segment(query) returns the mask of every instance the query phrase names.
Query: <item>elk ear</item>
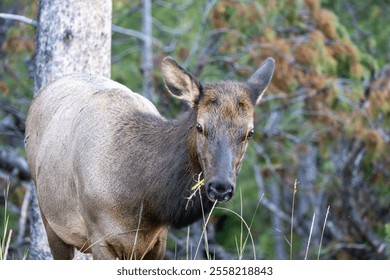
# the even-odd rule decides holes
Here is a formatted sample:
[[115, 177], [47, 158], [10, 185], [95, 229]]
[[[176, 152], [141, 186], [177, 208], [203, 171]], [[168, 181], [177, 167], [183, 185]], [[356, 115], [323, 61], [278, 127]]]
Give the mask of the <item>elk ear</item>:
[[258, 105], [264, 94], [264, 93], [268, 86], [272, 78], [275, 66], [275, 60], [269, 56], [258, 69], [249, 79], [247, 82], [252, 90], [252, 98], [255, 104]]
[[197, 102], [200, 96], [201, 89], [200, 83], [188, 72], [183, 68], [177, 64], [175, 60], [167, 56], [162, 62], [162, 71], [165, 84], [170, 93], [176, 98], [184, 100], [188, 102], [191, 107]]

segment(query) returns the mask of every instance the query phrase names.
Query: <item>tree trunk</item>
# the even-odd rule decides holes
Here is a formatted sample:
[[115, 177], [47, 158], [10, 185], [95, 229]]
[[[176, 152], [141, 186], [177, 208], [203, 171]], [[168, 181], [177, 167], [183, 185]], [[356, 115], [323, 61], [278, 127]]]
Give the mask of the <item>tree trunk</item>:
[[[91, 0], [40, 0], [38, 8], [38, 20], [36, 42], [34, 89], [35, 93], [49, 82], [69, 73], [78, 72], [95, 73], [109, 77], [111, 61], [111, 24], [112, 0], [101, 0], [97, 1]], [[46, 259], [51, 257], [46, 236], [38, 207], [36, 194], [34, 189], [32, 195], [32, 201], [30, 209], [31, 239], [29, 259]]]
[[[321, 235], [321, 230], [324, 214], [326, 211], [326, 203], [321, 201], [324, 197], [316, 187], [316, 181], [318, 176], [317, 163], [318, 151], [316, 147], [310, 144], [306, 144], [298, 154], [299, 162], [297, 172], [298, 178], [297, 205], [295, 212], [296, 225], [302, 227], [304, 235], [301, 237], [302, 243], [300, 255], [305, 256], [307, 249], [307, 244], [309, 240], [310, 232], [310, 228], [312, 227], [311, 243], [313, 247], [319, 244]], [[316, 217], [313, 222], [312, 218], [315, 213]]]
[[153, 65], [153, 57], [152, 38], [153, 40], [152, 31], [152, 5], [151, 0], [143, 0], [143, 32], [145, 36], [143, 52], [142, 53], [142, 64], [141, 66], [143, 71], [144, 79], [144, 84], [143, 95], [150, 100], [152, 100], [154, 95], [153, 79], [152, 75]]
[[111, 24], [112, 4], [110, 0], [84, 0], [80, 1], [74, 0], [40, 0], [38, 10], [38, 25], [36, 41], [35, 74], [35, 91], [51, 81], [65, 74], [75, 72], [87, 72], [100, 74], [108, 77], [110, 76], [111, 50]]

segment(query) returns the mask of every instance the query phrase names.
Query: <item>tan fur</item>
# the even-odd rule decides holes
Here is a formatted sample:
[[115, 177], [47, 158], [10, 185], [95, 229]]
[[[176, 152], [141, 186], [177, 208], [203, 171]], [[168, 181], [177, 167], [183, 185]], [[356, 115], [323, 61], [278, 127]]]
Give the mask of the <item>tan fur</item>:
[[[90, 252], [95, 259], [161, 259], [164, 255], [169, 226], [182, 227], [192, 223], [210, 210], [215, 200], [224, 202], [231, 198], [235, 189], [235, 183], [248, 143], [248, 133], [253, 127], [254, 107], [270, 81], [274, 67], [274, 60], [268, 59], [247, 83], [223, 82], [202, 85], [171, 58], [165, 58], [162, 68], [165, 82], [172, 95], [189, 103], [192, 109], [173, 120], [163, 118], [151, 102], [122, 85], [103, 77], [86, 74], [77, 74], [66, 76], [49, 84], [41, 90], [33, 100], [27, 116], [25, 144], [30, 170], [36, 186], [39, 203], [51, 250], [55, 259], [72, 259], [76, 248], [84, 252]], [[206, 183], [200, 196], [194, 196], [188, 201], [195, 177], [202, 173]]]
[[[46, 227], [49, 227], [66, 243], [91, 253], [93, 247], [106, 246], [115, 235], [121, 234], [129, 228], [136, 232], [139, 222], [123, 217], [123, 221], [119, 221], [119, 228], [113, 228], [108, 231], [100, 229], [101, 225], [94, 224], [87, 226], [83, 212], [85, 207], [105, 208], [108, 216], [115, 215], [115, 198], [110, 198], [106, 193], [109, 186], [103, 183], [112, 181], [111, 174], [106, 172], [115, 162], [115, 158], [121, 156], [113, 151], [108, 149], [108, 144], [115, 135], [104, 127], [107, 123], [117, 123], [117, 114], [123, 111], [130, 116], [141, 111], [161, 117], [154, 105], [144, 98], [132, 92], [124, 86], [105, 78], [81, 74], [68, 76], [50, 84], [37, 94], [29, 110], [29, 116], [26, 123], [26, 147], [31, 173], [36, 184], [39, 203]], [[166, 230], [157, 229], [156, 232], [162, 232], [162, 237], [156, 236], [152, 234], [150, 238], [139, 238], [137, 242], [147, 247], [157, 240], [166, 240]], [[131, 232], [125, 244], [120, 245], [125, 248], [133, 248], [135, 234]], [[78, 174], [78, 165], [90, 166], [86, 174]], [[79, 201], [82, 197], [79, 192], [83, 192], [91, 201]], [[97, 160], [101, 165], [90, 165], [89, 160]], [[80, 189], [80, 185], [94, 187], [89, 190]], [[133, 256], [141, 256], [146, 253], [141, 250]], [[99, 111], [94, 118], [90, 118], [92, 111]], [[92, 158], [82, 158], [83, 154], [95, 156]], [[111, 111], [113, 104], [119, 112]], [[105, 199], [95, 200], [100, 194]], [[144, 228], [151, 228], [146, 224], [140, 224]], [[131, 255], [131, 251], [124, 253], [125, 254]], [[110, 220], [106, 224], [109, 228]]]

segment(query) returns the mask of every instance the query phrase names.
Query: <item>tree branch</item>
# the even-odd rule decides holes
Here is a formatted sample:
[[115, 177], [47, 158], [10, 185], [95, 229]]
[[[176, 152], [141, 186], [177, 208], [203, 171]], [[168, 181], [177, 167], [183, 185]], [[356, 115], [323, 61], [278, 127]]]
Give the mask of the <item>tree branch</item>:
[[21, 15], [10, 14], [4, 13], [0, 13], [0, 18], [4, 18], [3, 19], [16, 21], [30, 25], [34, 26], [35, 28], [37, 25], [37, 21], [26, 17]]
[[21, 260], [23, 257], [23, 253], [20, 249], [23, 244], [25, 243], [26, 239], [26, 229], [28, 221], [28, 211], [30, 203], [31, 197], [31, 189], [34, 188], [34, 184], [30, 181], [27, 185], [23, 185], [24, 190], [25, 188], [25, 193], [20, 211], [19, 220], [19, 226], [18, 233], [16, 239], [14, 247], [17, 248], [17, 251]]
[[23, 179], [28, 179], [30, 178], [30, 174], [28, 168], [27, 161], [16, 152], [16, 150], [12, 149], [1, 149], [0, 152], [0, 167], [8, 171], [9, 172], [15, 172]]
[[[134, 30], [126, 28], [121, 27], [116, 25], [112, 25], [112, 31], [121, 34], [129, 36], [134, 37], [143, 41], [147, 40], [147, 36], [141, 32]], [[0, 18], [4, 18], [3, 19], [16, 21], [30, 25], [34, 26], [35, 28], [37, 25], [37, 21], [21, 15], [10, 14], [4, 13], [0, 13]], [[158, 40], [154, 38], [152, 38], [152, 43], [160, 48], [162, 45], [161, 41]]]
[[175, 3], [170, 2], [161, 0], [156, 0], [154, 1], [157, 5], [168, 8], [172, 8], [176, 10], [181, 11], [185, 10], [189, 7], [194, 3], [194, 0], [189, 0], [183, 3], [176, 3], [176, 0]]
[[[121, 27], [116, 25], [112, 25], [112, 31], [117, 33], [129, 36], [134, 37], [141, 40], [141, 41], [145, 41], [148, 40], [147, 36], [141, 32], [134, 30], [126, 28]], [[163, 45], [162, 42], [154, 38], [152, 38], [152, 44], [153, 44], [158, 47], [160, 47]]]
[[[282, 210], [274, 203], [265, 196], [261, 198], [261, 204], [264, 206], [274, 214], [284, 221], [289, 222], [291, 217]], [[260, 168], [257, 163], [255, 163], [253, 168], [256, 182], [259, 190], [259, 193], [265, 193], [264, 182], [262, 176], [260, 172]]]
[[216, 4], [217, 0], [208, 0], [210, 1], [206, 1], [206, 5], [204, 9], [203, 15], [200, 26], [199, 25], [198, 33], [193, 43], [188, 56], [186, 60], [183, 65], [187, 69], [190, 62], [190, 61], [199, 48], [200, 42], [207, 23], [208, 17], [210, 12], [214, 6]]
[[192, 24], [188, 24], [185, 26], [178, 28], [171, 28], [166, 26], [155, 18], [153, 18], [153, 25], [154, 25], [159, 29], [164, 32], [172, 34], [178, 36], [182, 35], [187, 32], [192, 28]]

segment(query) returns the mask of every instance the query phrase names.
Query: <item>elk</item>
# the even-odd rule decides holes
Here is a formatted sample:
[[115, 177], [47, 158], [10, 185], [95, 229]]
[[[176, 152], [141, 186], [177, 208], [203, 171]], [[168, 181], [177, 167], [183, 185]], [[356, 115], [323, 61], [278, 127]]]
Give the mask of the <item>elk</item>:
[[[269, 57], [246, 82], [222, 81], [202, 84], [172, 58], [168, 57], [162, 61], [162, 72], [165, 85], [171, 95], [188, 103], [188, 110], [174, 119], [165, 119], [150, 101], [122, 85], [107, 78], [91, 74], [70, 74], [50, 83], [38, 92], [29, 109], [26, 122], [25, 144], [29, 166], [36, 187], [40, 210], [50, 246], [54, 259], [72, 259], [76, 249], [92, 254], [94, 259], [163, 259], [165, 251], [168, 229], [184, 227], [201, 218], [203, 213], [210, 211], [215, 202], [225, 202], [231, 199], [236, 187], [236, 177], [239, 173], [248, 142], [254, 132], [254, 111], [269, 84], [273, 74], [275, 62]], [[191, 196], [194, 180], [200, 173], [205, 182], [198, 194]]]

